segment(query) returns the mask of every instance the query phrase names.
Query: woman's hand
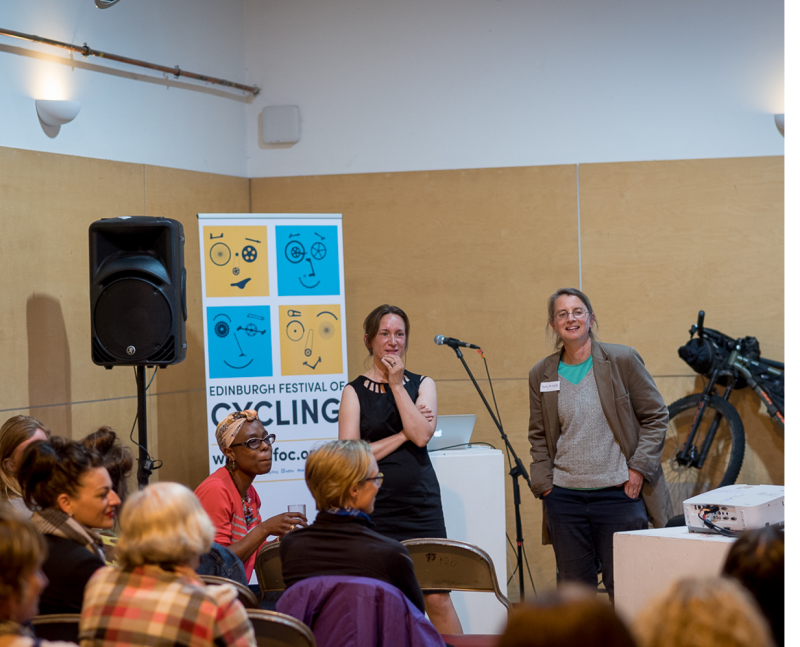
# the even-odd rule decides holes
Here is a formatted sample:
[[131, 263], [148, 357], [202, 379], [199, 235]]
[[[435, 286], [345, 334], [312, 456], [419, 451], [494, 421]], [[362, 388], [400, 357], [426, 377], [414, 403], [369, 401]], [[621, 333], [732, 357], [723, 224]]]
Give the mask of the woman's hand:
[[435, 418], [435, 415], [430, 407], [423, 403], [419, 403], [416, 405], [418, 409], [424, 416], [429, 422], [433, 422]]
[[635, 470], [628, 468], [629, 476], [629, 480], [624, 483], [624, 490], [627, 496], [633, 499], [637, 498], [639, 496], [643, 483], [643, 475]]
[[381, 358], [381, 363], [383, 364], [384, 370], [387, 376], [387, 381], [390, 387], [403, 386], [403, 379], [405, 367], [401, 359], [398, 355], [388, 355]]
[[260, 525], [267, 531], [267, 535], [273, 535], [279, 537], [283, 536], [292, 530], [297, 526], [308, 527], [306, 516], [298, 512], [285, 512], [263, 521]]

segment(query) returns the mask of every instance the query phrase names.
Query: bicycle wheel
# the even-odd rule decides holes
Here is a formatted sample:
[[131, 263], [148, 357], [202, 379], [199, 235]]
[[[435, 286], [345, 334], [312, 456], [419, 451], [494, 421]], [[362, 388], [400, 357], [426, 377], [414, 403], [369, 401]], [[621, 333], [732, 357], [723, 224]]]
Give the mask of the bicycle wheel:
[[701, 493], [734, 483], [743, 463], [745, 444], [744, 428], [740, 417], [733, 405], [717, 395], [712, 396], [693, 441], [693, 447], [699, 455], [709, 429], [717, 414], [721, 414], [718, 427], [702, 468], [680, 465], [675, 457], [686, 442], [693, 422], [703, 398], [703, 394], [692, 394], [676, 401], [669, 406], [669, 425], [662, 457], [662, 467], [672, 498], [673, 514], [683, 516], [683, 501]]

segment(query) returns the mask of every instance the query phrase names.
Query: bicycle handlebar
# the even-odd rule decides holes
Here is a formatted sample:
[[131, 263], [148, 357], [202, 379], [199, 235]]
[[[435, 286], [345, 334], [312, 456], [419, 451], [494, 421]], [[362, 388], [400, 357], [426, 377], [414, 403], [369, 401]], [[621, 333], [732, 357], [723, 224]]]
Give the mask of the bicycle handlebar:
[[697, 331], [698, 337], [703, 340], [704, 334], [704, 330], [703, 328], [705, 313], [702, 309], [698, 314]]

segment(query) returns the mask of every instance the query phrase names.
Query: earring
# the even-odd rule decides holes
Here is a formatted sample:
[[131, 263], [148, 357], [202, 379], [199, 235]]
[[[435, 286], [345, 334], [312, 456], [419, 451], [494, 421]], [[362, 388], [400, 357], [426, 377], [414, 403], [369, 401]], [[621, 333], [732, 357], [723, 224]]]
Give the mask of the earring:
[[238, 469], [236, 465], [235, 459], [230, 459], [229, 464], [228, 462], [229, 470], [234, 473]]

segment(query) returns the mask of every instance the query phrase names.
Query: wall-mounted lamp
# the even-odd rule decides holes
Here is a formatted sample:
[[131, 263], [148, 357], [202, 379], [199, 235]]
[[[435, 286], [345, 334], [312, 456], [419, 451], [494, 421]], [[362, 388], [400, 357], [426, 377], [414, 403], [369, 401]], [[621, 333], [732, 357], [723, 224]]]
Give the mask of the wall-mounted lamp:
[[54, 138], [60, 132], [60, 126], [73, 120], [77, 115], [80, 110], [81, 106], [80, 102], [65, 100], [35, 100], [36, 110], [43, 130], [49, 137]]
[[779, 131], [781, 135], [785, 137], [784, 132], [784, 122], [785, 114], [775, 114], [774, 118], [776, 126]]

